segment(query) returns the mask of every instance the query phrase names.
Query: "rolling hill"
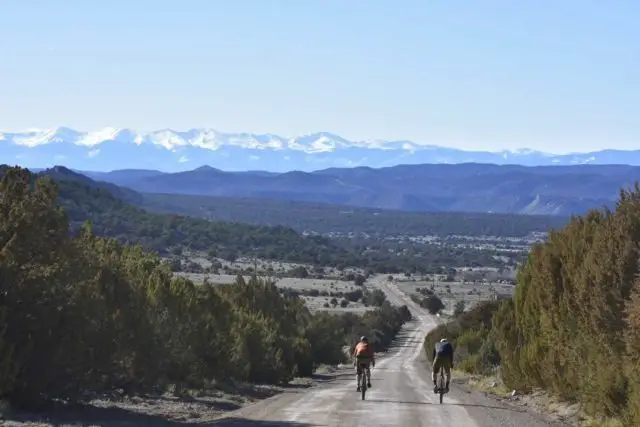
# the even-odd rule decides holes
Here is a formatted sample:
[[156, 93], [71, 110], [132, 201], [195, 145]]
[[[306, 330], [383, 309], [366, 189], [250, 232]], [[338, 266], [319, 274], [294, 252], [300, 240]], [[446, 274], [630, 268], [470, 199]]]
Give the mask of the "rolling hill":
[[[176, 249], [189, 249], [213, 253], [228, 260], [243, 255], [283, 261], [314, 263], [324, 259], [328, 264], [340, 257], [348, 257], [348, 251], [328, 239], [316, 236], [304, 237], [289, 227], [252, 225], [235, 222], [212, 221], [180, 215], [151, 213], [133, 203], [142, 202], [142, 195], [132, 190], [108, 183], [98, 182], [63, 167], [57, 167], [39, 172], [37, 176], [48, 176], [57, 183], [59, 204], [66, 212], [72, 231], [76, 232], [85, 221], [90, 221], [94, 232], [99, 235], [115, 238], [123, 243], [140, 243], [145, 249], [168, 253]], [[8, 166], [0, 164], [0, 176]]]

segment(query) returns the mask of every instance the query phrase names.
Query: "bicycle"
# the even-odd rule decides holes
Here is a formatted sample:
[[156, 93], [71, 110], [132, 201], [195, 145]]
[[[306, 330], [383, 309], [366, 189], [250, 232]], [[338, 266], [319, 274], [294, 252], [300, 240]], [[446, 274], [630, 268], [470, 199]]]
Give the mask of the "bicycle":
[[361, 396], [362, 400], [365, 400], [365, 396], [367, 388], [367, 372], [366, 367], [363, 363], [361, 366], [362, 371], [361, 380], [360, 388], [361, 386]]
[[368, 381], [367, 379], [367, 375], [368, 369], [371, 369], [365, 364], [363, 363], [359, 365], [362, 373], [360, 381], [361, 381], [360, 386], [361, 396], [362, 400], [365, 400], [365, 396], [367, 388]]

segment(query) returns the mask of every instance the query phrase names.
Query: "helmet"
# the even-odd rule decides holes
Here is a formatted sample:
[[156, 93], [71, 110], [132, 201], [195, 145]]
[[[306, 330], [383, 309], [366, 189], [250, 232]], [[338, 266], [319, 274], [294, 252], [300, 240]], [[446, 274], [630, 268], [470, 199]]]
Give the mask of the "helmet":
[[368, 338], [365, 336], [361, 336], [360, 339], [360, 341], [368, 342]]
[[443, 338], [439, 341], [442, 343], [447, 342], [447, 338]]

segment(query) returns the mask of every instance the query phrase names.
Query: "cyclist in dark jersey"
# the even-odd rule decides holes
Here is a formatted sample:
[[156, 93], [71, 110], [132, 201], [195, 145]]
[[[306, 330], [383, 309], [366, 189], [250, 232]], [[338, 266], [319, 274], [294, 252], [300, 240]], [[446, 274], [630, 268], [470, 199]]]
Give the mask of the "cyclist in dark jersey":
[[436, 343], [432, 354], [433, 365], [432, 363], [432, 378], [434, 386], [434, 392], [438, 393], [437, 380], [437, 376], [441, 368], [445, 370], [446, 385], [445, 386], [445, 393], [448, 393], [451, 376], [451, 370], [453, 367], [453, 348], [446, 338], [442, 338], [440, 342]]

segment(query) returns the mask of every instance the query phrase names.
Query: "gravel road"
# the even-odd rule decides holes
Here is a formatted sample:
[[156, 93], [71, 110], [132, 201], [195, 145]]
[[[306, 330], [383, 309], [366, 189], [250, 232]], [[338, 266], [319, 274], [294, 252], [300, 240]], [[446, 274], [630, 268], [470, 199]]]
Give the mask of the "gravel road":
[[414, 320], [406, 324], [395, 343], [388, 353], [381, 357], [372, 372], [372, 388], [367, 393], [366, 400], [362, 401], [356, 390], [355, 373], [350, 371], [336, 377], [333, 381], [303, 393], [286, 393], [233, 412], [214, 424], [221, 427], [228, 426], [404, 426], [408, 427], [429, 426], [484, 427], [538, 427], [567, 425], [548, 420], [513, 406], [501, 403], [475, 392], [471, 393], [453, 385], [450, 393], [445, 396], [443, 405], [439, 404], [437, 395], [433, 394], [429, 371], [425, 367], [422, 345], [425, 334], [436, 326], [435, 319], [415, 304], [393, 284], [386, 281], [386, 277], [376, 277], [369, 282], [386, 292], [390, 301], [399, 304], [407, 304], [414, 315]]

